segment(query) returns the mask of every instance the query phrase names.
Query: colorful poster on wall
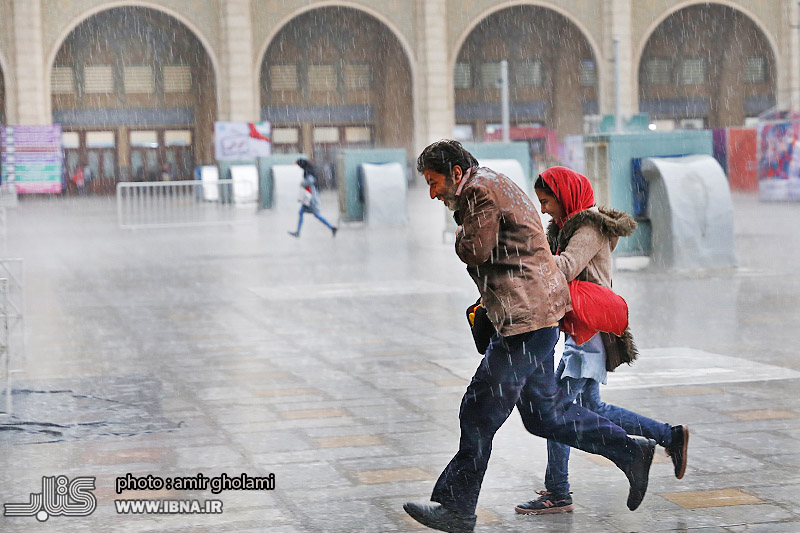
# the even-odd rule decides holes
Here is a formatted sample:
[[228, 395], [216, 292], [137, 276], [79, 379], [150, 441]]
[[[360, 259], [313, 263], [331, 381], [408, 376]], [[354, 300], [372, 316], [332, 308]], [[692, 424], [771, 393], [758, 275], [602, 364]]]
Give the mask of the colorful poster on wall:
[[62, 132], [59, 124], [40, 126], [3, 126], [0, 130], [0, 141], [2, 153], [2, 183], [7, 186], [14, 185], [17, 192], [22, 194], [39, 193], [59, 194], [62, 189], [63, 155], [61, 142]]
[[215, 122], [215, 156], [217, 160], [250, 160], [260, 157], [266, 157], [271, 155], [271, 124], [267, 122], [254, 123], [240, 122]]
[[759, 197], [763, 200], [800, 200], [800, 125], [800, 121], [791, 121], [787, 122], [768, 122], [760, 124], [758, 128], [758, 181]]

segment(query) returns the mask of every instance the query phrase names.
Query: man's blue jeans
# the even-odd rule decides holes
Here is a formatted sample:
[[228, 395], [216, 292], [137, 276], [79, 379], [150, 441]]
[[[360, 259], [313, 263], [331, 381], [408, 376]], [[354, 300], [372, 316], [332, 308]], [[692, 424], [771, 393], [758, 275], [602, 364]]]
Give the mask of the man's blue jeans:
[[[628, 434], [644, 436], [653, 439], [660, 445], [665, 447], [671, 445], [671, 429], [669, 424], [662, 423], [616, 406], [606, 404], [600, 399], [599, 384], [595, 379], [563, 377], [564, 365], [562, 360], [557, 371], [558, 383], [564, 397], [571, 401], [577, 400], [578, 404], [623, 428]], [[545, 476], [545, 486], [546, 490], [558, 496], [569, 494], [568, 469], [570, 447], [549, 438], [547, 443], [548, 453], [548, 464]]]
[[494, 435], [516, 406], [527, 430], [535, 435], [556, 440], [592, 453], [598, 453], [610, 459], [621, 468], [627, 467], [634, 459], [635, 445], [622, 428], [563, 397], [558, 388], [553, 371], [554, 361], [554, 348], [559, 335], [558, 327], [548, 327], [509, 337], [493, 336], [486, 353], [463, 397], [460, 412], [461, 438], [458, 452], [442, 473], [433, 490], [431, 500], [455, 512], [471, 515], [475, 510], [481, 485], [489, 460]]

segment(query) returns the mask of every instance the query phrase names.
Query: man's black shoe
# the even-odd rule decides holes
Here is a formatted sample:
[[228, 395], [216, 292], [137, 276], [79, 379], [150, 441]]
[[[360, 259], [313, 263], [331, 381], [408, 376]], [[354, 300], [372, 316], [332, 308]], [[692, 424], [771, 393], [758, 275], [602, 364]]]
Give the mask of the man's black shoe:
[[416, 521], [430, 528], [451, 533], [470, 533], [474, 531], [476, 520], [476, 515], [468, 515], [455, 512], [448, 509], [439, 504], [433, 505], [423, 505], [409, 502], [403, 505], [404, 510]]
[[672, 442], [666, 449], [667, 455], [671, 457], [674, 467], [674, 472], [677, 479], [681, 479], [684, 476], [687, 464], [687, 452], [689, 437], [689, 430], [687, 426], [680, 425], [671, 427], [672, 435]]
[[638, 436], [628, 436], [632, 440], [634, 446], [633, 453], [634, 457], [633, 461], [630, 465], [623, 469], [630, 483], [630, 488], [627, 503], [628, 508], [632, 511], [636, 510], [641, 503], [645, 495], [648, 484], [649, 472], [653, 459], [656, 443], [654, 440]]

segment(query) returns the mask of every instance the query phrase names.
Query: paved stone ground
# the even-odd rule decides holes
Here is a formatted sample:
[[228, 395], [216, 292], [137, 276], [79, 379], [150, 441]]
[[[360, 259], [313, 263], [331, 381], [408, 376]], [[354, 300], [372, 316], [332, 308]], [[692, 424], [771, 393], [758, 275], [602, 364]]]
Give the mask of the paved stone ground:
[[[42, 476], [96, 476], [97, 510], [88, 518], [53, 516], [43, 525], [32, 517], [0, 518], [1, 531], [250, 532], [379, 532], [420, 530], [401, 510], [403, 501], [426, 501], [435, 479], [457, 448], [459, 400], [478, 360], [462, 314], [477, 292], [443, 235], [443, 210], [419, 188], [410, 191], [410, 226], [402, 229], [372, 229], [346, 224], [336, 238], [310, 218], [299, 241], [285, 234], [295, 223], [294, 212], [241, 213], [244, 223], [233, 226], [129, 231], [118, 228], [112, 199], [27, 199], [9, 214], [4, 256], [25, 259], [26, 353], [14, 359], [14, 416], [0, 421], [0, 501], [23, 503], [42, 488]], [[498, 433], [479, 505], [479, 531], [629, 531], [790, 532], [800, 531], [800, 396], [800, 359], [794, 345], [800, 321], [800, 283], [794, 270], [800, 262], [800, 205], [762, 204], [750, 196], [735, 196], [738, 270], [691, 275], [625, 270], [632, 262], [619, 259], [614, 288], [629, 300], [633, 328], [644, 356], [637, 364], [612, 375], [603, 399], [664, 421], [689, 424], [692, 430], [688, 472], [681, 482], [673, 477], [669, 460], [660, 454], [653, 468], [649, 493], [638, 512], [626, 510], [627, 481], [609, 462], [577, 451], [570, 467], [576, 510], [571, 515], [517, 516], [512, 508], [541, 488], [546, 457], [544, 441], [526, 434], [516, 413]], [[137, 476], [276, 476], [274, 491], [207, 491], [151, 490], [114, 494], [115, 479], [128, 473]], [[221, 499], [222, 515], [117, 515], [113, 500], [137, 497], [157, 499]], [[335, 213], [335, 198], [326, 195], [323, 213]]]

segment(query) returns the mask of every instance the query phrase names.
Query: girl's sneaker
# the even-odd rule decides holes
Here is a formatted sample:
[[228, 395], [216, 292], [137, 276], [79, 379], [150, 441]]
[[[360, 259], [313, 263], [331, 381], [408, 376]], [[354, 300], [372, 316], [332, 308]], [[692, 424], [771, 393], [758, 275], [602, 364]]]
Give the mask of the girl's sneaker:
[[538, 499], [516, 506], [515, 511], [520, 514], [546, 514], [568, 512], [573, 512], [573, 503], [570, 495], [555, 495], [545, 490], [535, 492], [541, 496]]

